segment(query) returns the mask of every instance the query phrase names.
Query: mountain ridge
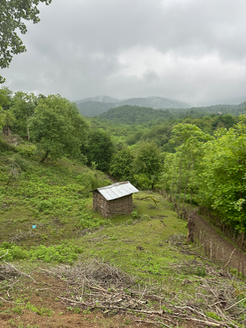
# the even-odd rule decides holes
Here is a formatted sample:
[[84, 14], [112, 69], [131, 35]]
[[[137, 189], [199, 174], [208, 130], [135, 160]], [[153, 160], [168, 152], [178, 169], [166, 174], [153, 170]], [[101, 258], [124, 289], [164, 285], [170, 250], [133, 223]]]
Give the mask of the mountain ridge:
[[126, 105], [148, 107], [155, 109], [178, 108], [190, 108], [190, 106], [180, 101], [156, 96], [142, 97], [138, 97], [121, 100], [108, 96], [103, 95], [94, 97], [88, 98], [77, 101], [76, 104], [82, 116], [92, 116], [99, 115], [107, 111], [108, 109], [115, 108]]

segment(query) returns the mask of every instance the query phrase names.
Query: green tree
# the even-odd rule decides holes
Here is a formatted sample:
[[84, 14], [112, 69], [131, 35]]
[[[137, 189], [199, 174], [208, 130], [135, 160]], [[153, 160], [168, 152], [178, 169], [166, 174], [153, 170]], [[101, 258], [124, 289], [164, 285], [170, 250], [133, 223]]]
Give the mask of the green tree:
[[134, 156], [132, 151], [129, 147], [125, 147], [117, 153], [114, 156], [111, 163], [109, 173], [113, 176], [118, 179], [125, 180], [133, 180], [133, 172], [132, 168]]
[[1, 136], [3, 122], [3, 111], [1, 105], [0, 106], [0, 138]]
[[48, 155], [55, 159], [70, 155], [73, 157], [78, 157], [80, 153], [80, 147], [85, 141], [87, 134], [88, 126], [84, 118], [80, 115], [76, 106], [74, 103], [70, 103], [67, 99], [63, 98], [59, 95], [51, 95], [46, 98], [39, 101], [33, 116], [30, 120], [30, 125], [31, 137], [36, 141], [38, 149], [44, 150], [44, 155], [41, 160], [42, 163], [46, 159]]
[[203, 205], [214, 209], [221, 214], [222, 220], [225, 224], [233, 227], [240, 232], [246, 232], [246, 176], [245, 172], [246, 158], [246, 120], [243, 115], [240, 122], [232, 128], [228, 129], [220, 129], [216, 134], [216, 139], [207, 142], [204, 146], [204, 154], [201, 168], [199, 176], [199, 202]]
[[[186, 123], [179, 123], [173, 127], [172, 132], [172, 137], [170, 141], [178, 146], [175, 148], [176, 152], [174, 156], [169, 156], [168, 160], [172, 159], [171, 169], [169, 169], [169, 178], [166, 174], [166, 178], [172, 180], [172, 186], [169, 185], [169, 189], [173, 195], [175, 200], [177, 203], [177, 213], [179, 217], [183, 211], [187, 192], [189, 187], [191, 192], [191, 197], [192, 197], [194, 170], [202, 155], [202, 149], [203, 142], [212, 138], [211, 136], [204, 133], [200, 128], [195, 125]], [[181, 198], [183, 193], [183, 201]], [[181, 207], [181, 200], [182, 202], [182, 210]], [[178, 199], [176, 200], [176, 196]]]
[[23, 137], [27, 137], [28, 141], [30, 140], [29, 123], [29, 118], [32, 116], [37, 105], [37, 97], [32, 93], [26, 93], [21, 91], [17, 91], [19, 92], [16, 92], [12, 100], [12, 104], [11, 109], [16, 117], [17, 121], [15, 125], [15, 132], [16, 132]]
[[136, 150], [136, 155], [133, 162], [133, 169], [134, 177], [141, 186], [141, 184], [145, 186], [148, 185], [153, 189], [159, 178], [161, 172], [162, 164], [162, 159], [160, 151], [158, 147], [155, 142], [143, 142]]
[[5, 110], [9, 109], [9, 108], [11, 104], [11, 99], [12, 91], [8, 90], [10, 89], [6, 87], [2, 87], [0, 90], [0, 106], [1, 106], [3, 110]]
[[16, 120], [16, 119], [12, 111], [10, 110], [4, 110], [2, 114], [2, 120], [3, 130], [6, 135], [8, 135], [12, 132], [10, 132], [10, 128], [15, 124]]
[[[40, 2], [46, 3], [46, 5], [50, 4], [52, 0], [20, 0], [16, 1], [8, 0], [0, 0], [0, 46], [1, 50], [0, 55], [0, 68], [7, 68], [12, 60], [13, 55], [25, 52], [26, 49], [22, 41], [18, 35], [18, 29], [22, 34], [26, 34], [27, 28], [23, 21], [24, 20], [30, 20], [37, 24], [40, 20], [38, 16], [39, 11], [37, 7]], [[0, 75], [0, 83], [4, 83], [4, 79]]]
[[87, 156], [87, 164], [91, 166], [94, 162], [97, 166], [97, 169], [102, 171], [104, 172], [108, 172], [110, 167], [110, 163], [114, 152], [114, 149], [113, 144], [109, 135], [105, 132], [101, 130], [91, 130], [89, 133], [87, 142], [86, 146], [81, 149], [82, 153]]
[[220, 128], [224, 128], [228, 129], [232, 127], [237, 123], [238, 123], [238, 118], [230, 115], [217, 115], [219, 116], [215, 116], [214, 120], [213, 118], [212, 127], [215, 131], [216, 130]]

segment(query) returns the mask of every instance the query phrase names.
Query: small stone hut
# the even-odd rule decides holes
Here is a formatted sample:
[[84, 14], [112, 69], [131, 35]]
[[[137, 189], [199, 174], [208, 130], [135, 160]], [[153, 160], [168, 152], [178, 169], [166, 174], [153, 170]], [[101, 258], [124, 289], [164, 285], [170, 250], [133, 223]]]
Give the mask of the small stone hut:
[[124, 182], [115, 183], [111, 185], [99, 188], [92, 190], [93, 194], [93, 210], [101, 213], [103, 217], [111, 217], [117, 214], [131, 214], [133, 210], [132, 194], [139, 191], [128, 181]]

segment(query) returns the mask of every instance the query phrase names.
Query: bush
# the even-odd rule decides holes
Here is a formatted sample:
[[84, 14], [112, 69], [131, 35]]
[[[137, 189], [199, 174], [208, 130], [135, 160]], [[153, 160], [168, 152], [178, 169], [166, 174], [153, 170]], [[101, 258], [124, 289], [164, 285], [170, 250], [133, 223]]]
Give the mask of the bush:
[[17, 150], [15, 146], [13, 146], [0, 137], [0, 151], [10, 151], [17, 152]]
[[[4, 255], [5, 254], [6, 254], [5, 256], [1, 258], [0, 259], [0, 261], [3, 260], [11, 261], [28, 259], [29, 257], [29, 252], [23, 249], [19, 246], [5, 242], [6, 243], [2, 243], [0, 247], [0, 257]], [[7, 250], [8, 252], [6, 255]]]
[[17, 149], [20, 154], [24, 157], [28, 158], [32, 157], [35, 153], [36, 151], [36, 147], [33, 145], [25, 145], [23, 144], [19, 146], [18, 147]]
[[[41, 260], [45, 262], [52, 263], [52, 262], [59, 263], [71, 263], [78, 259], [78, 253], [82, 253], [82, 249], [75, 245], [68, 245], [65, 243], [59, 245], [47, 247], [42, 245], [35, 247], [31, 247], [30, 252], [17, 245], [5, 242], [0, 245], [0, 257], [6, 254], [4, 257], [0, 258], [0, 261], [3, 260], [11, 261], [18, 260], [30, 259], [35, 260]], [[6, 253], [8, 249], [8, 253]]]
[[71, 263], [78, 259], [78, 253], [82, 253], [82, 249], [76, 246], [75, 246], [63, 244], [61, 245], [47, 247], [43, 245], [41, 245], [37, 247], [32, 247], [30, 252], [31, 254], [31, 259], [36, 260], [41, 260], [45, 262], [52, 263], [50, 262], [63, 263]]
[[51, 209], [53, 207], [53, 203], [52, 202], [47, 200], [42, 200], [44, 201], [40, 201], [37, 205], [37, 209], [42, 212], [43, 211], [48, 210], [46, 209]]
[[82, 229], [91, 228], [96, 228], [102, 225], [107, 225], [108, 223], [108, 221], [104, 219], [95, 217], [93, 217], [93, 215], [85, 213], [83, 213], [80, 217], [78, 226], [79, 225]]

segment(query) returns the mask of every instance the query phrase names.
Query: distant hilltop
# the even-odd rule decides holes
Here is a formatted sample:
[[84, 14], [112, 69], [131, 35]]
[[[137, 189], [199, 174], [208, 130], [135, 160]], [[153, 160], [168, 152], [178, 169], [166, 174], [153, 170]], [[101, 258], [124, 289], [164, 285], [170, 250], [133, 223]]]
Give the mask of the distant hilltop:
[[108, 96], [103, 95], [95, 97], [82, 99], [76, 102], [78, 108], [82, 116], [88, 116], [93, 117], [91, 116], [99, 115], [105, 112], [109, 109], [118, 107], [126, 105], [132, 105], [144, 107], [150, 107], [154, 109], [189, 108], [190, 106], [180, 101], [167, 99], [167, 98], [151, 96], [152, 97], [146, 97], [132, 98], [123, 100], [119, 100], [115, 98]]

